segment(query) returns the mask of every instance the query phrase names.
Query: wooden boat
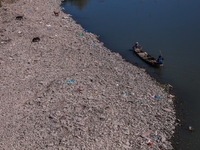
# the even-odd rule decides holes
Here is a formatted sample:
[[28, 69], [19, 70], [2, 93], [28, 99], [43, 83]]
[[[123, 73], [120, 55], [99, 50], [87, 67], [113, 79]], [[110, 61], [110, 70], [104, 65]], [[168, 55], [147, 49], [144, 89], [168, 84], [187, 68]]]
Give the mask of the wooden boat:
[[150, 55], [146, 52], [145, 52], [142, 50], [138, 48], [134, 47], [134, 52], [143, 60], [147, 63], [155, 67], [158, 67], [163, 66], [163, 63], [161, 64], [157, 62], [157, 59], [156, 59]]

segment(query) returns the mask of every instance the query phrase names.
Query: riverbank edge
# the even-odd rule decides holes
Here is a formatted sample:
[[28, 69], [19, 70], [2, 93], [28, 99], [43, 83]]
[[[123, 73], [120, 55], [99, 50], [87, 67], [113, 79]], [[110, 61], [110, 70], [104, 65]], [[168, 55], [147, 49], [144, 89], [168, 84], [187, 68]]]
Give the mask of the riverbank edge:
[[[86, 45], [88, 45], [87, 40], [88, 42], [90, 37], [94, 43], [88, 47], [93, 47], [90, 49], [96, 49], [96, 48], [100, 51], [102, 56], [105, 54], [102, 53], [108, 53], [112, 56], [108, 58], [111, 59], [120, 59], [119, 62], [124, 64], [126, 67], [127, 65], [131, 68], [133, 65], [125, 61], [117, 54], [112, 53], [109, 49], [108, 51], [107, 48], [103, 46], [97, 38], [97, 36], [91, 33], [86, 33], [83, 28], [79, 25], [77, 25], [69, 15], [62, 12], [60, 12], [59, 16], [55, 16], [53, 13], [53, 9], [55, 11], [59, 11], [60, 7], [60, 1], [45, 1], [46, 3], [53, 4], [53, 6], [47, 7], [50, 5], [45, 5], [43, 6], [47, 6], [43, 8], [42, 9], [41, 13], [45, 14], [50, 13], [51, 16], [47, 19], [43, 17], [42, 16], [42, 20], [40, 20], [38, 16], [36, 14], [35, 20], [38, 20], [48, 23], [44, 25], [46, 30], [48, 31], [46, 32], [54, 30], [51, 27], [53, 23], [55, 28], [59, 26], [63, 26], [63, 22], [59, 24], [59, 21], [66, 20], [71, 23], [70, 24], [65, 22], [68, 29], [72, 27], [72, 26], [76, 26], [76, 27], [79, 31], [74, 34], [74, 30], [69, 29], [71, 30], [67, 34], [71, 33], [73, 39], [74, 35], [76, 38], [76, 44], [83, 48], [82, 44], [85, 42]], [[29, 10], [28, 8], [20, 10], [20, 11], [15, 9], [11, 14], [10, 18], [7, 16], [9, 19], [17, 16], [14, 12], [17, 11], [18, 15], [25, 14], [24, 18], [26, 18], [27, 19], [22, 22], [30, 21], [30, 17], [32, 20], [34, 16], [34, 11], [39, 11], [41, 6], [39, 5], [37, 0], [34, 7], [30, 4], [25, 4], [25, 6], [29, 6]], [[0, 45], [4, 48], [13, 48], [19, 49], [19, 47], [17, 48], [13, 45], [14, 41], [17, 41], [19, 37], [21, 37], [24, 35], [21, 35], [23, 31], [19, 32], [20, 27], [13, 30], [18, 32], [17, 34], [13, 34], [15, 35], [15, 39], [12, 39], [11, 43], [4, 45]], [[134, 67], [140, 75], [146, 77], [150, 78], [143, 69], [137, 67], [137, 69]], [[7, 10], [9, 7], [14, 8], [21, 7], [15, 5], [19, 4], [20, 3], [18, 1], [17, 3], [10, 5], [5, 5]], [[63, 36], [61, 35], [65, 33], [60, 32], [56, 32], [55, 31], [54, 36]], [[172, 112], [174, 115], [175, 113], [173, 109], [173, 111], [166, 108], [164, 112], [166, 113], [166, 112], [170, 111], [170, 116]], [[69, 45], [71, 44], [67, 45], [67, 46], [71, 48], [72, 49], [77, 49], [76, 45]], [[85, 41], [81, 41], [79, 38], [84, 36], [88, 36], [85, 39]], [[164, 91], [160, 89], [159, 90], [164, 92], [162, 94], [159, 95], [167, 95], [169, 94], [165, 92]], [[169, 150], [171, 147], [169, 142], [165, 145], [169, 147]], [[175, 118], [174, 118], [169, 121], [175, 123]], [[167, 142], [163, 139], [169, 137], [162, 137], [163, 142]], [[55, 18], [57, 24], [54, 24], [54, 23], [53, 19]], [[30, 40], [33, 35], [29, 36], [27, 36]], [[154, 84], [157, 83], [154, 81], [149, 83]], [[173, 107], [170, 103], [170, 105], [167, 106], [172, 108], [174, 108]], [[11, 22], [4, 22], [4, 24], [8, 24]], [[35, 47], [35, 49], [42, 45], [43, 44], [40, 45]], [[77, 44], [79, 40], [82, 43], [78, 44]], [[24, 46], [28, 46], [26, 45], [21, 46], [22, 50]], [[39, 36], [40, 32], [36, 31]], [[5, 9], [4, 5], [1, 9]], [[146, 118], [150, 117], [147, 114]], [[49, 11], [44, 12], [45, 9]], [[102, 58], [100, 60], [104, 59], [104, 57], [100, 57]], [[20, 1], [22, 5], [22, 0], [20, 0]], [[28, 25], [32, 26], [32, 23]], [[6, 42], [6, 40], [5, 40], [1, 42]], [[102, 63], [100, 62], [96, 62], [100, 64]], [[158, 91], [154, 91], [155, 94]], [[52, 40], [52, 35], [50, 35], [51, 38]], [[62, 45], [65, 47], [66, 47], [66, 45]], [[95, 59], [99, 57], [98, 55]], [[105, 60], [106, 58], [108, 56], [105, 56]], [[86, 64], [90, 62], [85, 62]], [[31, 58], [28, 59], [31, 61]], [[61, 42], [61, 44], [63, 43], [65, 42]], [[131, 74], [134, 72], [130, 72]], [[5, 83], [1, 83], [2, 85]], [[151, 149], [150, 147], [147, 148]], [[26, 3], [25, 0], [24, 3]], [[88, 57], [88, 56], [89, 55], [85, 56]], [[129, 78], [128, 75], [127, 78]], [[175, 117], [175, 116], [176, 115], [172, 116]], [[32, 2], [31, 0], [30, 3]], [[40, 23], [39, 21], [37, 22]], [[63, 30], [58, 30], [61, 31]], [[119, 71], [120, 73], [120, 68]], [[168, 99], [167, 97], [166, 100]]]

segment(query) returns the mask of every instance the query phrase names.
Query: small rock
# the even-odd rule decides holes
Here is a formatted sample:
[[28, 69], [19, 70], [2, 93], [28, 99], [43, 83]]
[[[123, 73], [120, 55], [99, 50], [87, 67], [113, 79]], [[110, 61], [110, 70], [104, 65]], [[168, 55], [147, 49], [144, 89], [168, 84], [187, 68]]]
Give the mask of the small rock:
[[167, 108], [163, 108], [163, 110], [167, 112], [171, 112], [172, 110]]
[[150, 130], [146, 132], [141, 135], [143, 138], [147, 138], [152, 132], [152, 130]]

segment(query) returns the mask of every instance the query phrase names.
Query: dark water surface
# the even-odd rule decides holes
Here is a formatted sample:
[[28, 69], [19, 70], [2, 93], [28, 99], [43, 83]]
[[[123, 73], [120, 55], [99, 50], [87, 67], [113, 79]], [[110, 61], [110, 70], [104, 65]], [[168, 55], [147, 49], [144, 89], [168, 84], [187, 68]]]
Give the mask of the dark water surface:
[[[121, 54], [128, 62], [136, 63], [140, 66], [146, 68], [148, 72], [158, 79], [160, 82], [169, 83], [174, 86], [174, 90], [176, 94], [177, 107], [177, 114], [182, 120], [182, 127], [177, 127], [174, 142], [180, 142], [173, 147], [177, 150], [200, 150], [200, 81], [199, 77], [200, 73], [200, 50], [199, 46], [200, 42], [200, 0], [67, 0], [61, 5], [65, 8], [65, 12], [71, 14], [74, 19], [86, 29], [90, 32], [100, 35], [100, 40], [110, 49]], [[147, 52], [156, 57], [160, 54], [160, 49], [165, 59], [165, 65], [162, 69], [154, 68], [146, 64], [142, 61], [130, 50], [137, 40]], [[188, 126], [192, 126], [195, 130], [194, 132], [188, 132]]]

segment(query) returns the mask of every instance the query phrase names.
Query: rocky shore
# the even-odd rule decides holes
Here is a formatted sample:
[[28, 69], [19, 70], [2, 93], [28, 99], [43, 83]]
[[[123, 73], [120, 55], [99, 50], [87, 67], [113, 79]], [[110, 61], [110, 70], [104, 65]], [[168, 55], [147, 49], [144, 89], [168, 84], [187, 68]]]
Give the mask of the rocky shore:
[[[87, 32], [68, 15], [60, 11], [61, 0], [19, 0], [12, 4], [3, 3], [0, 8], [0, 117], [1, 126], [0, 127], [0, 149], [3, 150], [168, 150], [173, 149], [170, 140], [174, 132], [175, 126], [175, 114], [173, 102], [168, 96], [168, 93], [161, 87], [146, 73], [144, 69], [139, 68], [127, 62], [118, 54], [112, 52], [103, 45], [94, 34]], [[60, 12], [59, 15], [55, 15], [53, 11]]]

